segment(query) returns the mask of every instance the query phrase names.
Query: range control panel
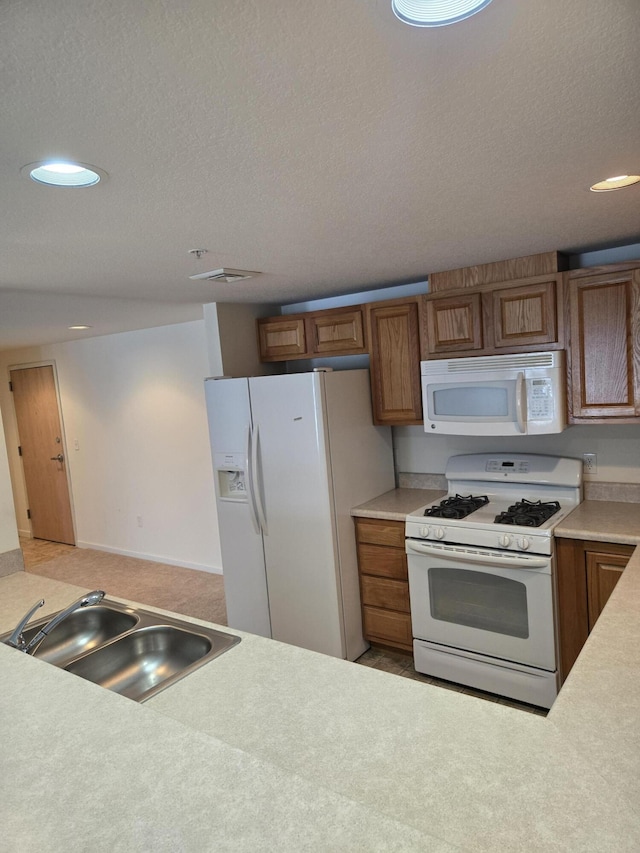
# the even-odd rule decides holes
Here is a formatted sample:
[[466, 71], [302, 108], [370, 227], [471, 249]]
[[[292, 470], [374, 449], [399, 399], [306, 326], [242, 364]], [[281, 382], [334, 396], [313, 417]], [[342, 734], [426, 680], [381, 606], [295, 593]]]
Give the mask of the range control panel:
[[499, 472], [525, 474], [529, 473], [530, 467], [530, 462], [526, 460], [489, 459], [486, 464], [485, 469], [488, 472]]

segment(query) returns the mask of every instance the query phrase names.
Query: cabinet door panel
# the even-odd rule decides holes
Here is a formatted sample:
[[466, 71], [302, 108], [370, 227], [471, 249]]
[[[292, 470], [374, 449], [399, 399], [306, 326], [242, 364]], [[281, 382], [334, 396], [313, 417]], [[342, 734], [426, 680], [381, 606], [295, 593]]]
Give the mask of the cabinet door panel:
[[351, 353], [355, 354], [366, 352], [362, 309], [358, 309], [334, 313], [328, 311], [309, 317], [308, 324], [310, 351], [314, 354], [342, 354]]
[[403, 550], [378, 545], [360, 544], [358, 548], [359, 564], [362, 573], [401, 580], [408, 580], [407, 558]]
[[370, 577], [363, 574], [361, 581], [362, 603], [366, 605], [408, 613], [410, 612], [409, 600], [408, 583], [403, 581]]
[[638, 271], [607, 280], [603, 277], [570, 281], [571, 371], [573, 418], [606, 417], [633, 417], [640, 413], [639, 405], [638, 378], [640, 359], [640, 314], [639, 301], [640, 280]]
[[427, 340], [428, 352], [433, 354], [459, 351], [472, 351], [483, 347], [481, 296], [476, 293], [460, 295], [456, 297], [445, 297], [425, 301], [427, 320]]
[[556, 291], [555, 282], [551, 281], [536, 286], [528, 285], [521, 287], [493, 291], [493, 303], [494, 341], [496, 347], [509, 347], [525, 345], [539, 345], [557, 342], [558, 338], [556, 319]]
[[395, 647], [411, 650], [413, 640], [410, 614], [386, 610], [365, 605], [363, 609], [363, 625], [365, 638], [370, 641], [391, 645]]
[[304, 319], [300, 318], [281, 317], [283, 318], [269, 318], [262, 320], [258, 320], [258, 331], [260, 356], [263, 361], [282, 360], [294, 356], [300, 356], [306, 354], [306, 341]]
[[420, 367], [419, 300], [413, 299], [398, 303], [380, 304], [373, 303], [368, 309], [368, 318], [370, 333], [370, 365], [374, 418], [376, 424], [420, 424], [423, 418], [421, 394]]
[[628, 556], [618, 555], [596, 552], [586, 552], [587, 587], [588, 601], [589, 631], [591, 631], [621, 576], [623, 571], [629, 560]]
[[363, 519], [357, 519], [357, 532], [358, 542], [363, 543], [369, 543], [374, 545], [391, 546], [397, 548], [401, 548], [404, 553], [405, 545], [405, 527], [403, 521]]

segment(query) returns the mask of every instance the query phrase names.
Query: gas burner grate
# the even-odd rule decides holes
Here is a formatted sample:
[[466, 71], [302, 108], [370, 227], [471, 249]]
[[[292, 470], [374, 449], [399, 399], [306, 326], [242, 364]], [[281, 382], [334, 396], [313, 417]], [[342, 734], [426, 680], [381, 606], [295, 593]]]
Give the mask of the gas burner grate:
[[487, 496], [463, 496], [455, 494], [455, 496], [446, 498], [437, 505], [429, 508], [424, 511], [424, 516], [453, 519], [463, 519], [481, 507], [490, 502]]
[[517, 525], [531, 527], [539, 527], [561, 509], [559, 502], [555, 501], [544, 502], [540, 501], [533, 502], [523, 498], [522, 500], [511, 506], [505, 511], [495, 517], [495, 523]]

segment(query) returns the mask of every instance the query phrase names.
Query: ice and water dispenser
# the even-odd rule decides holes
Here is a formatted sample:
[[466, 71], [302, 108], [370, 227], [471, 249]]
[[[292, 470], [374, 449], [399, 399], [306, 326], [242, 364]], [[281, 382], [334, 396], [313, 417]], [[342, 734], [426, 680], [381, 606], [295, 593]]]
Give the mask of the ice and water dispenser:
[[247, 496], [245, 467], [247, 458], [241, 453], [215, 453], [215, 467], [218, 480], [218, 492], [221, 500], [234, 501], [247, 501]]

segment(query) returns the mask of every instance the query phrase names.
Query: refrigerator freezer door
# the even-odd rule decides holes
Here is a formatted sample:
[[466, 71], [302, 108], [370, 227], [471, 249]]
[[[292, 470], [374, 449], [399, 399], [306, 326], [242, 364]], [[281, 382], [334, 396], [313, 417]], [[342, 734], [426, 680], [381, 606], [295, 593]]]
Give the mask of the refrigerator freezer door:
[[254, 434], [258, 433], [258, 484], [266, 519], [264, 543], [272, 632], [272, 638], [338, 657], [345, 657], [344, 631], [334, 516], [325, 421], [322, 374], [307, 373], [249, 378]]
[[225, 484], [225, 477], [219, 475], [218, 466], [224, 466], [227, 458], [234, 463], [235, 474], [244, 460], [243, 482], [248, 485], [249, 471], [247, 467], [247, 437], [251, 424], [248, 379], [236, 379], [206, 380], [205, 388], [212, 453], [226, 602], [229, 627], [271, 637], [271, 632], [262, 535], [258, 530], [252, 517], [251, 492], [247, 487], [245, 500], [236, 492], [236, 500], [229, 500], [229, 495], [221, 494], [221, 483]]

